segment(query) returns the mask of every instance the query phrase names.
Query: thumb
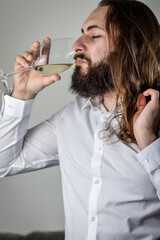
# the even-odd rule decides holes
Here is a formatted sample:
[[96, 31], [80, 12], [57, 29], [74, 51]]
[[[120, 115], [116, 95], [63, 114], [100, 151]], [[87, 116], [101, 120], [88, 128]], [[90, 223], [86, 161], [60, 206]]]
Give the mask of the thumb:
[[62, 78], [58, 75], [52, 75], [50, 76], [44, 77], [43, 80], [43, 86], [46, 87], [55, 82], [60, 80]]

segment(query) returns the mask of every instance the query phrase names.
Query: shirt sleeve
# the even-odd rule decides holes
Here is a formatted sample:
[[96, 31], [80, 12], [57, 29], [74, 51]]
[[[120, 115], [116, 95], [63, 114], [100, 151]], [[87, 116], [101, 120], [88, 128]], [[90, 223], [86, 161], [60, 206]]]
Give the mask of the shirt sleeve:
[[29, 119], [32, 106], [34, 100], [24, 101], [13, 98], [7, 95], [5, 95], [2, 102], [2, 107], [0, 115], [0, 177], [17, 174], [19, 173], [33, 171], [37, 169], [53, 166], [58, 164], [58, 154], [56, 136], [54, 122], [46, 121], [27, 131]]
[[154, 186], [155, 186], [157, 193], [157, 194], [160, 200], [160, 138], [159, 138], [151, 144], [140, 152], [138, 154], [139, 163], [142, 165], [149, 175]]

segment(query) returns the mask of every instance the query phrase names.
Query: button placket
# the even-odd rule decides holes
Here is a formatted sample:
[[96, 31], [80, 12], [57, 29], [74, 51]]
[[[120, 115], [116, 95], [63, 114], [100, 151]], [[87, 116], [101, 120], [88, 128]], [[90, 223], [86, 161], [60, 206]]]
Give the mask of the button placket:
[[98, 185], [99, 183], [100, 185], [100, 182], [97, 178], [94, 182], [94, 184]]
[[92, 175], [92, 185], [89, 197], [89, 205], [88, 214], [89, 212], [88, 219], [88, 236], [87, 240], [96, 240], [97, 224], [97, 218], [98, 220], [97, 211], [97, 203], [99, 194], [101, 190], [101, 161], [103, 153], [103, 140], [99, 135], [100, 132], [103, 128], [104, 118], [102, 122], [101, 115], [100, 118], [97, 124], [97, 128], [95, 129], [94, 136], [94, 151], [93, 156], [91, 161]]
[[92, 216], [90, 220], [92, 221], [90, 222], [94, 222], [92, 223], [96, 222], [96, 218], [97, 220], [96, 216]]

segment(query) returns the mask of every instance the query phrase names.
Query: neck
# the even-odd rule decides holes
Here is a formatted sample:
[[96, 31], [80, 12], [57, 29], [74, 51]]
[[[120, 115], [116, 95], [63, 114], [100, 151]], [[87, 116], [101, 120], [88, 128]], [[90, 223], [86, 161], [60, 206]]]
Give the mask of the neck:
[[116, 92], [112, 91], [114, 92], [111, 92], [104, 94], [104, 99], [103, 103], [104, 107], [108, 110], [106, 111], [112, 111], [115, 106], [117, 100], [117, 96]]

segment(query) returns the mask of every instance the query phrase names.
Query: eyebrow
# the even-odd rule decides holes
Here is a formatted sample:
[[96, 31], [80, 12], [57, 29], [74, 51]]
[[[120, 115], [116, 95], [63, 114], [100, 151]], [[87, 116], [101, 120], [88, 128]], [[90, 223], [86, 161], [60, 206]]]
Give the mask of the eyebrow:
[[[88, 27], [86, 31], [88, 32], [89, 31], [93, 29], [94, 28], [99, 29], [104, 31], [105, 30], [101, 27], [97, 25], [92, 25]], [[83, 27], [81, 30], [82, 33], [84, 33]]]

